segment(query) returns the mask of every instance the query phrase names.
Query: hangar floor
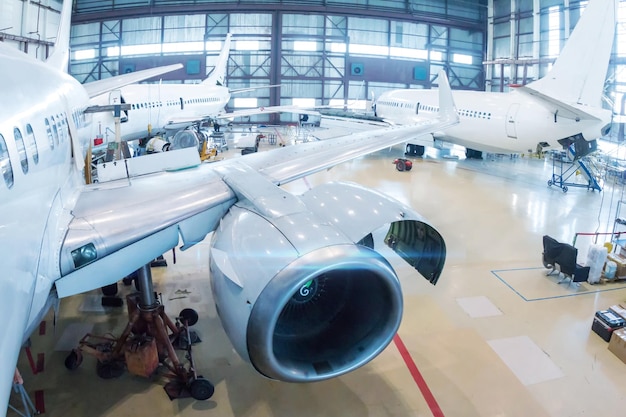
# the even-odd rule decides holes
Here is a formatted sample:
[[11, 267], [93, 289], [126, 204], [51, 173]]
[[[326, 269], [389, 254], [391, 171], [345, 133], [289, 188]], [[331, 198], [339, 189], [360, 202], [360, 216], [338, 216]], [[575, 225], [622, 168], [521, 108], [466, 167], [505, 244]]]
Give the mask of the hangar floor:
[[[99, 291], [63, 300], [55, 330], [50, 317], [45, 335], [32, 336], [31, 354], [46, 361], [42, 371], [34, 376], [25, 354], [19, 363], [30, 398], [41, 397], [48, 416], [256, 416], [469, 416], [615, 416], [626, 408], [626, 365], [607, 349], [607, 343], [590, 330], [594, 312], [626, 300], [626, 283], [558, 285], [556, 277], [546, 277], [541, 261], [542, 235], [547, 234], [570, 243], [575, 233], [612, 229], [614, 213], [609, 213], [623, 194], [622, 184], [607, 184], [603, 193], [571, 188], [568, 193], [545, 185], [552, 172], [551, 161], [502, 157], [480, 161], [431, 157], [416, 159], [411, 172], [397, 172], [391, 162], [403, 152], [398, 147], [355, 160], [285, 187], [296, 193], [329, 180], [350, 180], [380, 190], [408, 204], [427, 217], [446, 239], [448, 255], [443, 275], [434, 287], [402, 263], [394, 264], [402, 281], [405, 299], [404, 318], [397, 338], [378, 358], [357, 371], [333, 380], [312, 384], [287, 384], [264, 379], [236, 355], [219, 323], [210, 293], [206, 241], [184, 252], [176, 251], [177, 262], [173, 264], [172, 253], [165, 254], [169, 266], [153, 269], [156, 291], [161, 292], [167, 311], [173, 314], [188, 306], [198, 310], [201, 319], [195, 327], [203, 341], [193, 348], [197, 370], [216, 385], [215, 395], [209, 401], [169, 400], [160, 381], [153, 382], [126, 374], [115, 380], [100, 380], [95, 373], [95, 359], [86, 356], [81, 367], [71, 373], [62, 366], [68, 350], [85, 332], [119, 334], [126, 321], [125, 308], [100, 308]], [[581, 250], [591, 242], [580, 238], [577, 245]], [[12, 395], [12, 405], [20, 404], [18, 395]]]

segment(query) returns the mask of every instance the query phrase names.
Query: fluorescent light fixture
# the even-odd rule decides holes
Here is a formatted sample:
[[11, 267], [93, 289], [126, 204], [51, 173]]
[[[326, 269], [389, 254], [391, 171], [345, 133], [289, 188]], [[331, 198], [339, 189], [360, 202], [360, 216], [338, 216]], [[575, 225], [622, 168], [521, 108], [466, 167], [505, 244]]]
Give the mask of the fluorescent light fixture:
[[91, 59], [95, 58], [96, 54], [94, 49], [86, 49], [84, 50], [80, 50], [74, 51], [74, 59], [79, 60]]
[[430, 56], [430, 60], [437, 61], [443, 61], [443, 53], [439, 51], [431, 51], [429, 52]]
[[387, 56], [389, 55], [389, 48], [386, 46], [367, 45], [361, 44], [349, 44], [349, 52], [352, 54], [370, 55]]
[[257, 98], [234, 98], [233, 101], [233, 106], [237, 108], [254, 108], [259, 106], [257, 104], [258, 102]]
[[311, 41], [294, 41], [294, 50], [297, 51], [318, 51], [317, 42]]
[[336, 53], [346, 53], [346, 44], [342, 43], [329, 43], [329, 48], [331, 52]]
[[187, 42], [165, 43], [162, 46], [162, 52], [165, 53], [195, 52], [202, 52], [204, 49], [204, 42], [200, 41], [196, 42]]
[[425, 60], [428, 59], [428, 51], [424, 50], [406, 48], [394, 47], [390, 47], [390, 56], [405, 58], [417, 59], [421, 59]]
[[251, 40], [237, 40], [239, 41], [235, 41], [235, 47], [234, 49], [241, 51], [251, 51], [258, 50], [259, 48], [259, 41]]
[[330, 99], [328, 105], [332, 107], [342, 107], [345, 105], [345, 101], [342, 99]]
[[157, 54], [161, 52], [161, 44], [147, 44], [143, 45], [129, 45], [121, 47], [121, 55], [140, 55]]
[[461, 54], [456, 54], [456, 53], [452, 55], [452, 59], [454, 63], [464, 64], [471, 65], [473, 62], [473, 57], [469, 55]]
[[205, 43], [205, 47], [207, 51], [218, 51], [222, 49], [222, 46], [223, 42], [221, 41], [206, 41]]
[[110, 57], [119, 56], [120, 54], [120, 47], [115, 46], [113, 47], [107, 47], [106, 50], [106, 55]]
[[308, 107], [310, 108], [315, 106], [315, 98], [293, 98], [292, 100], [292, 104], [297, 107]]

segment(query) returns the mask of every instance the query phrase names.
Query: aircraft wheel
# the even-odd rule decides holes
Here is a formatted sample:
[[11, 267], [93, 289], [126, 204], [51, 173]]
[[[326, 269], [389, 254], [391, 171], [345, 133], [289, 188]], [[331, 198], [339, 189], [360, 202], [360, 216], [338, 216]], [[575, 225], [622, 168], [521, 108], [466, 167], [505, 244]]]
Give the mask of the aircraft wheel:
[[549, 185], [547, 186], [552, 186], [553, 185], [553, 181], [552, 180], [548, 180], [547, 184]]
[[69, 370], [74, 370], [78, 368], [81, 364], [83, 359], [82, 354], [82, 352], [78, 349], [73, 349], [70, 353], [66, 358], [64, 363], [65, 367]]
[[405, 162], [402, 160], [398, 160], [396, 163], [396, 169], [401, 172], [405, 170]]
[[566, 186], [565, 185], [562, 189], [563, 193], [566, 193], [568, 191], [568, 187]]
[[193, 309], [189, 308], [185, 308], [179, 313], [179, 317], [181, 317], [186, 322], [188, 326], [192, 326], [196, 324], [198, 321], [198, 317], [199, 319], [198, 313]]
[[117, 295], [118, 291], [118, 285], [116, 281], [115, 283], [101, 287], [101, 290], [104, 296], [113, 296]]
[[201, 377], [192, 381], [189, 388], [192, 397], [197, 400], [206, 400], [210, 398], [214, 393], [214, 387], [209, 381]]

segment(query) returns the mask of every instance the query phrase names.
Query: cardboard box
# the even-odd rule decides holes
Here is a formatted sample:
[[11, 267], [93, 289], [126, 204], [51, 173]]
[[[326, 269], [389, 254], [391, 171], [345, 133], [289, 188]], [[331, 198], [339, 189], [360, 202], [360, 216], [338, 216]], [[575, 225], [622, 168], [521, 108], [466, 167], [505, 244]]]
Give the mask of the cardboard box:
[[615, 253], [610, 253], [612, 254], [608, 254], [607, 259], [608, 260], [615, 262], [617, 264], [617, 268], [615, 276], [617, 278], [626, 278], [626, 257], [620, 255]]
[[609, 307], [609, 310], [615, 313], [625, 320], [626, 320], [626, 308], [620, 304], [616, 304], [618, 305], [613, 305]]
[[608, 347], [608, 349], [618, 357], [622, 362], [626, 363], [626, 328], [621, 328], [613, 331]]

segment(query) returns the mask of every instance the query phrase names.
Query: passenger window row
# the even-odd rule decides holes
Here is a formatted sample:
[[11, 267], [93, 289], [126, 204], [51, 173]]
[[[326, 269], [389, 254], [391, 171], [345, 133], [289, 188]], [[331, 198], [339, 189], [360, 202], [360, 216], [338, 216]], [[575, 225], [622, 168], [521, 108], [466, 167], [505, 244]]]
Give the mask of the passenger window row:
[[[157, 108], [161, 107], [165, 104], [166, 107], [177, 106], [181, 106], [181, 101], [172, 100], [168, 100], [164, 102], [145, 102], [141, 103], [131, 104], [131, 110], [149, 108]], [[183, 104], [202, 103], [216, 102], [220, 99], [216, 97], [206, 97], [208, 98], [184, 99], [182, 101]]]
[[[26, 175], [29, 171], [29, 154], [32, 161], [36, 166], [39, 162], [39, 151], [36, 138], [31, 124], [27, 123], [22, 131], [19, 127], [13, 127], [13, 139], [15, 143], [22, 172]], [[50, 149], [52, 150], [61, 143], [69, 139], [69, 124], [65, 113], [64, 113], [44, 119]], [[0, 132], [0, 170], [6, 186], [10, 189], [14, 184], [14, 178], [13, 167], [5, 137]]]

